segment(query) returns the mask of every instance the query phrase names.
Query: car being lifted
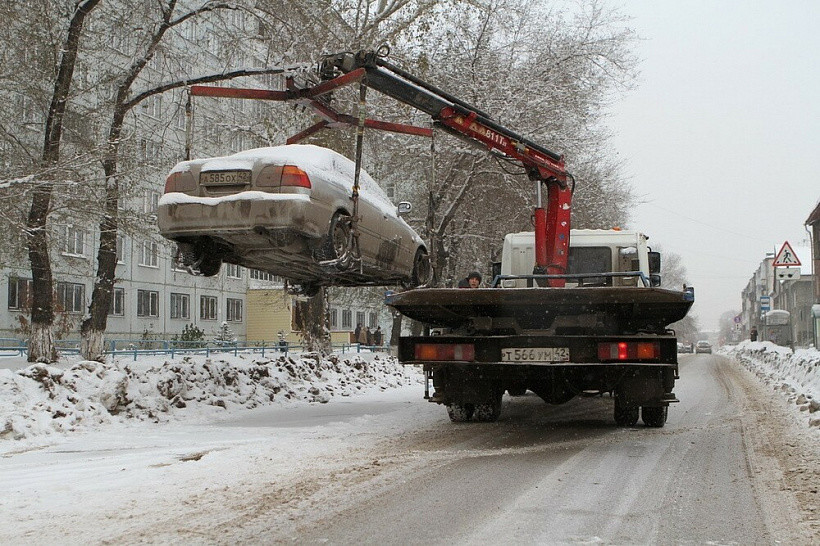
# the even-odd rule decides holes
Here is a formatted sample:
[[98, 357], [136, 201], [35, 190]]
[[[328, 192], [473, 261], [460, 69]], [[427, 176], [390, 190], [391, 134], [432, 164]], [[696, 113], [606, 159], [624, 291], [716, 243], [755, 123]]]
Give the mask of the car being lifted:
[[[179, 244], [178, 260], [194, 272], [209, 276], [216, 275], [224, 261], [286, 277], [308, 295], [324, 285], [383, 285], [400, 283], [410, 287], [428, 283], [431, 272], [427, 249], [421, 238], [398, 214], [397, 209], [374, 180], [362, 170], [359, 176], [357, 222], [351, 223], [355, 166], [352, 161], [329, 149], [311, 145], [287, 145], [249, 150], [223, 157], [182, 161], [171, 170], [158, 209], [158, 224], [162, 235]], [[353, 258], [358, 261], [355, 267], [349, 267]]]

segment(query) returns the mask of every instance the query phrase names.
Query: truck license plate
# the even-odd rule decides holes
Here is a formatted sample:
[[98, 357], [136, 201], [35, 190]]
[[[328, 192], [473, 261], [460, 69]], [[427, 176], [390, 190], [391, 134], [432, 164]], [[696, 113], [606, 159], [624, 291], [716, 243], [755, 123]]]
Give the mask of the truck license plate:
[[570, 355], [569, 347], [555, 347], [551, 348], [501, 348], [501, 362], [562, 362], [569, 361]]

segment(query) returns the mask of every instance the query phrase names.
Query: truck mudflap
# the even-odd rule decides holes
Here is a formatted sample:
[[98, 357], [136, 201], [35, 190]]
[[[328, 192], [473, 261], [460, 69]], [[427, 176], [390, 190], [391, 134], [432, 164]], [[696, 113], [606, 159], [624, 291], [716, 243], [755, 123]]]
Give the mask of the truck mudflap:
[[464, 289], [438, 288], [423, 288], [388, 294], [385, 302], [405, 316], [432, 326], [458, 328], [489, 320], [501, 324], [507, 323], [520, 330], [547, 329], [560, 317], [599, 317], [609, 324], [605, 328], [608, 332], [639, 331], [643, 330], [662, 331], [670, 324], [684, 318], [694, 301], [689, 292], [650, 287], [598, 287], [564, 288], [534, 287], [530, 288]]

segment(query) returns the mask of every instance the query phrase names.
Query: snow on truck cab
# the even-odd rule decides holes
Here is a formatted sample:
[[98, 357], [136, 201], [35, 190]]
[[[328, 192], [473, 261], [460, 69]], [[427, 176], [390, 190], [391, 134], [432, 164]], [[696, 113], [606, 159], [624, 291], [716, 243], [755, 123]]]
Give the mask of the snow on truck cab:
[[[651, 250], [647, 245], [648, 237], [639, 231], [612, 229], [580, 229], [571, 231], [568, 266], [567, 286], [660, 286], [660, 254]], [[499, 276], [493, 285], [505, 288], [519, 288], [532, 286], [531, 274], [535, 260], [535, 232], [519, 232], [506, 235], [503, 246], [501, 263], [497, 264], [494, 273]]]

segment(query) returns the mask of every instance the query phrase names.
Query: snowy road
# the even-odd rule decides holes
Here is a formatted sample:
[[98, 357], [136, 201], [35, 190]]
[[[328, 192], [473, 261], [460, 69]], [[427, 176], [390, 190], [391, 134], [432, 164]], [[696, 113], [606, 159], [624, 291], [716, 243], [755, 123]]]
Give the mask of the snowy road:
[[336, 543], [341, 544], [618, 543], [808, 543], [818, 538], [816, 522], [801, 497], [799, 465], [816, 465], [782, 421], [781, 409], [749, 373], [721, 356], [694, 355], [681, 357], [681, 380], [675, 390], [682, 402], [672, 408], [666, 428], [618, 428], [612, 423], [610, 398], [577, 400], [563, 406], [548, 406], [532, 395], [505, 401], [504, 412], [498, 423], [450, 424], [443, 408], [422, 401], [420, 385], [308, 406], [264, 408], [231, 415], [232, 420], [194, 426], [137, 424], [74, 436], [69, 441], [34, 450], [5, 452], [0, 460], [0, 543]]

